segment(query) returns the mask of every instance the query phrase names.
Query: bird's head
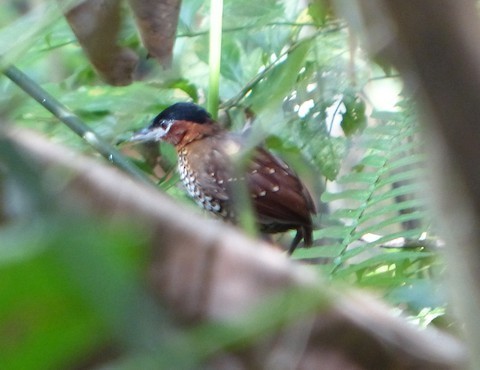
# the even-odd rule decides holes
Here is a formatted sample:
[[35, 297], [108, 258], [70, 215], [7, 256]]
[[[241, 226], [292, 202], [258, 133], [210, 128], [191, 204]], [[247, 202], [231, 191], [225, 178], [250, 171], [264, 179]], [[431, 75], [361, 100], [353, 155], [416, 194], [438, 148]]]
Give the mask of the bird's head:
[[193, 141], [212, 134], [218, 131], [219, 127], [212, 119], [209, 113], [201, 107], [195, 104], [182, 102], [174, 104], [164, 110], [154, 118], [149, 126], [133, 134], [129, 141], [134, 142], [153, 142], [164, 141], [172, 144], [176, 146], [183, 146]]

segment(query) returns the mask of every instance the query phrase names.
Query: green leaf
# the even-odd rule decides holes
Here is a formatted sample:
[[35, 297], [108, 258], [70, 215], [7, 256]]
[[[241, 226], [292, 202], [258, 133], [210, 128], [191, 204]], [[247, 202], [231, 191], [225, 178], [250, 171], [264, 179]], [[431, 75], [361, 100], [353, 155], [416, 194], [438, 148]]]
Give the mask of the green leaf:
[[359, 183], [371, 184], [378, 180], [378, 174], [374, 173], [360, 172], [353, 172], [345, 175], [340, 178], [336, 181], [340, 184]]
[[245, 27], [247, 30], [253, 26], [263, 25], [281, 18], [284, 14], [284, 8], [282, 2], [275, 0], [266, 0], [262, 1], [252, 0], [245, 0], [241, 1], [233, 0], [224, 0], [224, 24], [230, 27]]
[[326, 238], [338, 239], [339, 238], [344, 238], [345, 234], [345, 227], [343, 226], [329, 226], [316, 231], [315, 232], [315, 236], [317, 239]]
[[362, 202], [366, 201], [369, 197], [371, 193], [369, 190], [357, 189], [353, 190], [347, 190], [336, 193], [332, 193], [326, 192], [321, 195], [321, 200], [325, 202], [330, 202], [336, 200], [345, 200], [343, 199], [356, 200]]
[[194, 102], [198, 102], [199, 96], [198, 98], [198, 94], [197, 87], [192, 83], [185, 78], [181, 78], [179, 79], [173, 80], [165, 84], [165, 88], [172, 89], [178, 89], [185, 92]]
[[338, 255], [339, 247], [338, 245], [324, 245], [317, 247], [305, 248], [297, 249], [292, 257], [294, 259], [303, 259], [326, 258], [333, 258]]
[[384, 201], [393, 199], [400, 196], [412, 194], [414, 195], [418, 193], [422, 188], [418, 183], [413, 183], [409, 184], [405, 184], [381, 194], [376, 195], [370, 199], [369, 203], [371, 207], [376, 204]]
[[391, 204], [383, 205], [377, 209], [373, 207], [370, 207], [367, 212], [366, 211], [362, 218], [362, 221], [367, 221], [376, 217], [384, 217], [391, 213], [398, 213], [404, 210], [410, 210], [416, 208], [422, 208], [425, 206], [423, 201], [418, 199], [409, 200], [398, 202], [392, 202]]
[[335, 210], [332, 214], [333, 217], [338, 218], [353, 219], [357, 219], [360, 217], [362, 210], [357, 208], [358, 209], [347, 208], [343, 208], [341, 209]]
[[377, 154], [373, 154], [365, 157], [360, 161], [360, 165], [363, 166], [368, 166], [378, 168], [380, 168], [384, 166], [386, 161], [385, 157]]
[[365, 112], [366, 108], [365, 102], [358, 96], [354, 94], [346, 93], [343, 98], [343, 103], [345, 107], [344, 113], [342, 113], [342, 117], [341, 126], [346, 136], [348, 137], [363, 131], [367, 124]]
[[284, 98], [294, 87], [298, 74], [302, 67], [311, 45], [310, 41], [299, 42], [297, 47], [286, 56], [286, 60], [276, 65], [271, 72], [266, 75], [265, 78], [256, 85], [247, 99], [248, 103], [255, 112], [268, 111], [268, 109], [280, 103]]
[[314, 22], [317, 27], [320, 27], [325, 25], [327, 21], [330, 11], [327, 1], [323, 0], [317, 0], [311, 2], [308, 6], [308, 13]]
[[420, 310], [425, 307], [437, 307], [444, 306], [446, 302], [445, 292], [442, 292], [442, 290], [435, 282], [424, 279], [414, 279], [411, 283], [404, 285], [394, 287], [387, 295], [387, 299], [394, 304], [406, 304], [415, 309]]
[[[413, 211], [406, 214], [396, 215], [390, 218], [383, 219], [382, 221], [377, 222], [371, 226], [362, 228], [358, 236], [354, 235], [354, 237], [360, 238], [363, 234], [377, 232], [388, 226], [394, 225], [413, 220], [421, 220], [425, 218], [427, 214], [421, 211]], [[366, 222], [372, 219], [368, 217], [364, 217], [358, 225], [357, 227], [365, 223]]]
[[221, 74], [225, 77], [233, 81], [241, 83], [243, 82], [243, 67], [241, 63], [241, 57], [242, 51], [241, 47], [236, 39], [230, 38], [225, 38], [222, 44], [221, 67]]
[[57, 4], [47, 3], [40, 4], [24, 15], [0, 30], [0, 54], [2, 58], [1, 62], [2, 66], [14, 63], [19, 58], [26, 53], [29, 48], [37, 43], [39, 35], [42, 35], [48, 29], [62, 16], [58, 9]]
[[75, 285], [63, 274], [52, 254], [42, 253], [34, 258], [6, 266], [0, 266], [0, 279], [10, 284], [0, 284], [0, 329], [2, 333], [0, 341], [0, 368], [5, 369], [38, 369], [61, 368], [70, 360], [93, 348], [107, 337], [101, 325], [101, 321], [94, 311], [90, 310], [81, 297], [77, 294]]
[[404, 260], [417, 260], [434, 257], [434, 254], [430, 252], [404, 251], [394, 251], [396, 252], [383, 253], [376, 256], [370, 258], [360, 263], [351, 265], [345, 268], [338, 270], [335, 274], [337, 278], [344, 277], [360, 270], [368, 268], [372, 268], [374, 266], [391, 264], [400, 262]]
[[395, 183], [399, 183], [407, 181], [416, 181], [418, 180], [421, 173], [419, 169], [418, 168], [414, 168], [414, 169], [401, 172], [397, 173], [389, 174], [389, 176], [379, 181], [378, 180], [377, 186], [378, 188], [382, 188], [382, 187], [387, 185], [391, 185]]

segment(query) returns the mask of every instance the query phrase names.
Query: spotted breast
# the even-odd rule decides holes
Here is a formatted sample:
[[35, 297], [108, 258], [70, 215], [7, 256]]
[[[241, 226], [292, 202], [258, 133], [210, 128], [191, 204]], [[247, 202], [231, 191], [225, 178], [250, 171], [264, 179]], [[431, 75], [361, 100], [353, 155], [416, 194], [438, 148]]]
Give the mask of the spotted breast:
[[[194, 201], [201, 207], [206, 210], [222, 217], [226, 218], [228, 214], [225, 204], [226, 199], [222, 199], [217, 189], [209, 192], [198, 180], [199, 176], [199, 171], [203, 169], [198, 169], [194, 162], [195, 171], [190, 164], [189, 157], [189, 152], [185, 147], [179, 152], [178, 161], [178, 168], [181, 180], [187, 192]], [[215, 172], [210, 173], [212, 179], [215, 179]]]

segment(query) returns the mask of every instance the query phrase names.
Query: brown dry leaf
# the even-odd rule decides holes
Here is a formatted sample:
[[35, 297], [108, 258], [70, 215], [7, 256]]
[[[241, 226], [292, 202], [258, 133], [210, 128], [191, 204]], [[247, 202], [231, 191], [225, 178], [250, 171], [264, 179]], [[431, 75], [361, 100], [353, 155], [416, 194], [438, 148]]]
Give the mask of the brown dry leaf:
[[172, 54], [176, 33], [181, 0], [129, 0], [130, 5], [134, 13], [138, 28], [140, 32], [143, 43], [147, 50], [150, 56], [155, 58], [163, 67], [170, 67]]
[[138, 63], [138, 56], [131, 50], [127, 48], [121, 47], [117, 44], [117, 39], [120, 29], [121, 20], [120, 7], [121, 2], [117, 0], [87, 0], [67, 11], [65, 15], [67, 20], [78, 40], [93, 66], [102, 78], [109, 84], [118, 86], [127, 85], [133, 82], [134, 71]]

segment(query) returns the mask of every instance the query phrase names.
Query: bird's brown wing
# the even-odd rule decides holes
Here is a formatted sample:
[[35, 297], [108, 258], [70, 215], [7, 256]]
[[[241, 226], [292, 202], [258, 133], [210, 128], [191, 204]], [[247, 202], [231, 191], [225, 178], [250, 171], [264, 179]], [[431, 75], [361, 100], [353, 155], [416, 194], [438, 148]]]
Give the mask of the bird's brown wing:
[[260, 223], [267, 225], [270, 224], [278, 224], [292, 227], [299, 226], [312, 227], [311, 214], [316, 213], [315, 205], [307, 189], [295, 173], [284, 161], [259, 146], [253, 153], [250, 164], [247, 170], [247, 181], [252, 195], [254, 208], [256, 209]]
[[[304, 227], [311, 228], [312, 224], [311, 215], [316, 212], [314, 203], [308, 191], [292, 169], [282, 160], [260, 146], [252, 150], [245, 173], [237, 173], [233, 170], [232, 157], [242, 150], [241, 138], [227, 135], [220, 140], [208, 138], [197, 144], [202, 146], [191, 151], [196, 155], [194, 170], [198, 175], [205, 193], [222, 201], [224, 207], [228, 207], [233, 219], [235, 197], [232, 191], [232, 186], [236, 181], [244, 180], [252, 198], [252, 204], [262, 228], [272, 232], [283, 231], [293, 228]], [[192, 142], [192, 146], [198, 145]]]

